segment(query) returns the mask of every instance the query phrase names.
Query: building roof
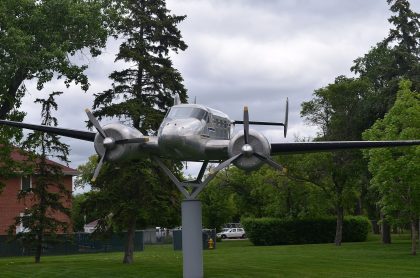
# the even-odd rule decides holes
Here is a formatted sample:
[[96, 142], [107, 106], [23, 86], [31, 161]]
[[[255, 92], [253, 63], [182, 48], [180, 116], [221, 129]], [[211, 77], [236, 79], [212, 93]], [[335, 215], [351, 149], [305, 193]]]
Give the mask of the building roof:
[[[69, 176], [76, 176], [79, 174], [77, 170], [51, 160], [47, 159], [46, 158], [47, 163], [51, 165], [55, 165], [60, 167], [64, 175]], [[12, 160], [17, 161], [26, 161], [28, 160], [28, 156], [24, 154], [26, 152], [21, 150], [20, 150], [17, 148], [16, 148], [12, 151], [11, 156]]]
[[98, 222], [98, 220], [95, 220], [89, 223], [84, 225], [85, 228], [91, 228], [89, 227], [94, 228], [97, 226]]

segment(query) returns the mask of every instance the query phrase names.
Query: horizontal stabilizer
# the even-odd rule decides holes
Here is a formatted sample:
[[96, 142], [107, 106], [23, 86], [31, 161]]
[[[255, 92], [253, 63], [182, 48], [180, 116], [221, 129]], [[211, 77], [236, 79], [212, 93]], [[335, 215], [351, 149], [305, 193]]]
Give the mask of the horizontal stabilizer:
[[[284, 123], [268, 122], [251, 121], [249, 121], [249, 124], [257, 125], [261, 125], [276, 126], [285, 126]], [[242, 124], [245, 122], [241, 121], [234, 121], [234, 124]]]
[[[284, 136], [285, 138], [287, 134], [288, 122], [288, 112], [289, 108], [288, 97], [286, 100], [285, 119], [284, 123], [274, 122], [270, 122], [252, 121], [248, 121], [247, 124], [255, 125], [274, 126], [283, 126], [284, 128]], [[244, 121], [236, 120], [232, 123], [235, 124], [244, 124]]]

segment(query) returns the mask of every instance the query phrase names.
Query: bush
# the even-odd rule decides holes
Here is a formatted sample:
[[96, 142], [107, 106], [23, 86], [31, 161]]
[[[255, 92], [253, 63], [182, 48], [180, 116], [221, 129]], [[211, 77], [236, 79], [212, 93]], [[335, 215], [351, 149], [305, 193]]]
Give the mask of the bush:
[[[318, 243], [326, 243], [333, 242], [335, 237], [336, 222], [336, 218], [303, 219], [287, 220], [275, 218], [244, 218], [241, 222], [245, 229], [247, 236], [254, 245], [276, 245], [295, 244]], [[343, 242], [359, 242], [366, 241], [370, 223], [366, 217], [345, 217], [343, 227]]]

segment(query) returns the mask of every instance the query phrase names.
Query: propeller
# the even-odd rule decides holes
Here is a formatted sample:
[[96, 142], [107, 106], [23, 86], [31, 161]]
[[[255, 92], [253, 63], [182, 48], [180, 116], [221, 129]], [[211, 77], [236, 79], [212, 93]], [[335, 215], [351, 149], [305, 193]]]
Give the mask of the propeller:
[[96, 129], [100, 135], [103, 139], [102, 143], [105, 149], [105, 151], [102, 156], [96, 168], [95, 169], [94, 174], [92, 180], [92, 182], [96, 181], [96, 179], [99, 174], [100, 170], [102, 167], [108, 152], [116, 147], [116, 145], [135, 143], [144, 143], [149, 141], [148, 137], [133, 138], [116, 140], [107, 134], [93, 114], [89, 109], [85, 109], [85, 111], [89, 119], [89, 120]]
[[[244, 144], [241, 148], [241, 156], [239, 156], [235, 157], [232, 161], [233, 162], [239, 159], [243, 156], [245, 157], [243, 158], [250, 158], [254, 156], [263, 162], [266, 163], [274, 168], [279, 170], [282, 171], [283, 167], [272, 159], [269, 155], [266, 155], [262, 153], [255, 151], [253, 146], [250, 143], [249, 120], [249, 113], [248, 108], [246, 105], [244, 108], [243, 118], [244, 134]], [[288, 111], [286, 107], [286, 116]]]
[[107, 136], [106, 132], [103, 130], [98, 121], [93, 114], [89, 109], [85, 109], [85, 111], [90, 121], [96, 129], [100, 135], [104, 138], [103, 142], [104, 148], [105, 146], [105, 151], [95, 169], [94, 174], [91, 181], [94, 182], [99, 174], [100, 170], [101, 169], [106, 155], [108, 150], [114, 148], [115, 146], [115, 140], [112, 138]]

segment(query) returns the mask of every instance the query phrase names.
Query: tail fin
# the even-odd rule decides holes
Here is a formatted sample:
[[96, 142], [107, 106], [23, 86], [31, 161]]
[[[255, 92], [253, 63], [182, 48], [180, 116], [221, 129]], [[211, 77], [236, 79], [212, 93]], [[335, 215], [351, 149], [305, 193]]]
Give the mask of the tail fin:
[[[274, 122], [267, 122], [253, 121], [249, 121], [248, 124], [253, 125], [257, 125], [276, 126], [283, 126], [284, 128], [284, 137], [286, 137], [287, 136], [288, 120], [289, 102], [287, 97], [286, 104], [285, 119], [284, 123]], [[244, 121], [240, 120], [236, 120], [232, 122], [235, 124], [244, 124]]]
[[288, 116], [289, 106], [288, 97], [286, 100], [285, 120], [284, 123], [284, 136], [286, 139], [287, 134], [288, 124]]
[[179, 94], [175, 94], [174, 99], [174, 105], [178, 105], [182, 103], [181, 102]]

